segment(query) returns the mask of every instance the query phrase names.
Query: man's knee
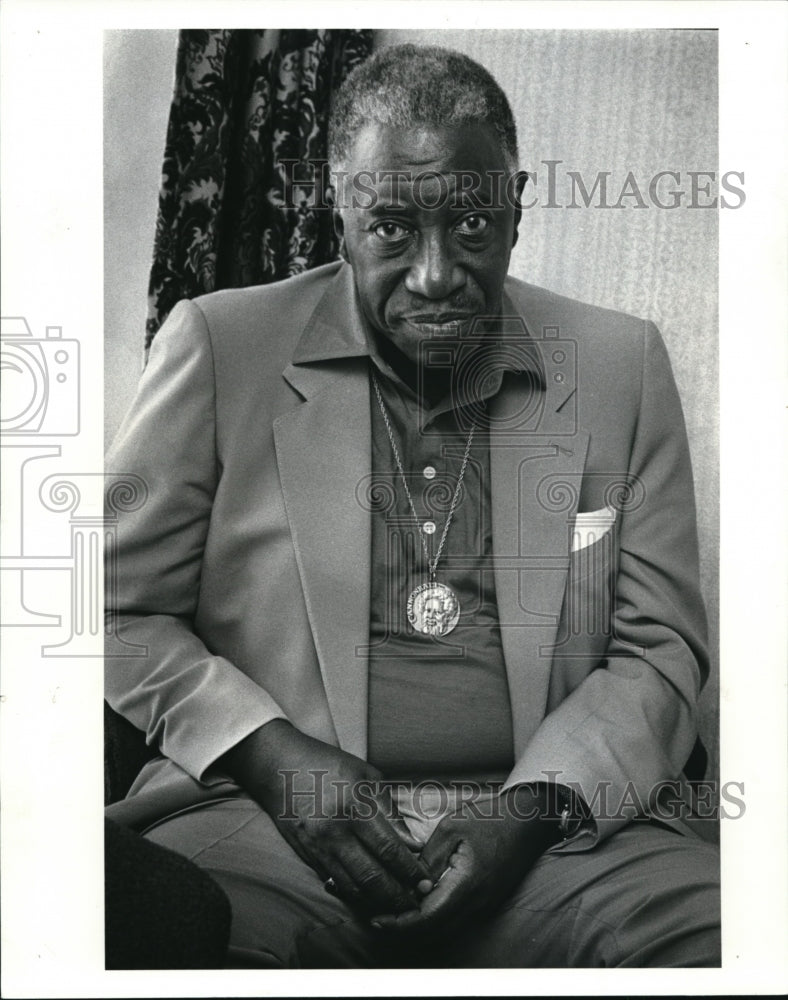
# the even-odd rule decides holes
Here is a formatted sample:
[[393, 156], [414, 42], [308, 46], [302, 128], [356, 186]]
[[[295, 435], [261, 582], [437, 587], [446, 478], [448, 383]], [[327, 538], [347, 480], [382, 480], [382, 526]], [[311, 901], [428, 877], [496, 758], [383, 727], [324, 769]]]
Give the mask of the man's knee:
[[489, 923], [463, 938], [463, 947], [456, 952], [457, 964], [521, 967], [714, 967], [720, 964], [720, 925], [719, 853], [715, 847], [693, 836], [685, 836], [649, 823], [631, 825], [589, 851], [551, 853], [542, 858], [511, 899]]
[[694, 836], [686, 836], [645, 824], [640, 829], [634, 824], [614, 837], [620, 839], [618, 847], [625, 853], [635, 851], [637, 856], [615, 876], [613, 886], [620, 884], [619, 906], [611, 907], [615, 914], [614, 933], [617, 955], [613, 964], [632, 967], [717, 967], [721, 961], [720, 918], [720, 859], [717, 847]]
[[351, 914], [339, 900], [325, 891], [322, 880], [288, 845], [266, 813], [252, 800], [240, 798], [204, 806], [180, 813], [150, 829], [145, 836], [184, 855], [209, 874], [229, 898], [232, 911], [229, 956], [230, 967], [288, 968], [330, 964], [351, 967], [363, 957], [363, 948]]

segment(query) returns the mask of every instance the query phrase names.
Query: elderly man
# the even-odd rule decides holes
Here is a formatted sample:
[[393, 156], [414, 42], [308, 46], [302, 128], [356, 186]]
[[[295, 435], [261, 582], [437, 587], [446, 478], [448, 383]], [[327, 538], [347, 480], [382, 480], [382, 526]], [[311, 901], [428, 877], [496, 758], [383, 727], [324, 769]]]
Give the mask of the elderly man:
[[109, 455], [108, 469], [143, 480], [148, 500], [120, 517], [112, 598], [117, 639], [108, 652], [107, 699], [160, 749], [119, 810], [150, 838], [193, 859], [221, 882], [233, 905], [230, 964], [273, 966], [686, 966], [719, 964], [718, 855], [683, 824], [680, 796], [663, 805], [694, 747], [696, 698], [707, 670], [690, 464], [681, 410], [664, 347], [652, 324], [559, 297], [506, 276], [521, 217], [516, 130], [507, 99], [488, 72], [457, 52], [404, 46], [382, 50], [349, 77], [335, 104], [330, 141], [343, 260], [273, 286], [221, 292], [178, 305], [157, 338], [135, 402]]

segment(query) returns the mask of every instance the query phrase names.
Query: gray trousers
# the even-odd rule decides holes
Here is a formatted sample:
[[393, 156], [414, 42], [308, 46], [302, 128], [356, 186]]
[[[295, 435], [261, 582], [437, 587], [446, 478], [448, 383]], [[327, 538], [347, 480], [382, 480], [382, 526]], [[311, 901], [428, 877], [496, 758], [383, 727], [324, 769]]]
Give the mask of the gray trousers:
[[719, 849], [694, 834], [683, 835], [652, 821], [635, 821], [593, 849], [577, 853], [547, 852], [496, 913], [436, 947], [423, 948], [371, 927], [324, 889], [322, 880], [286, 843], [267, 814], [247, 797], [206, 803], [158, 822], [147, 830], [145, 836], [193, 860], [220, 884], [231, 899], [233, 918], [228, 965], [234, 967], [312, 968], [503, 967], [577, 968], [600, 967], [718, 967], [720, 963]]

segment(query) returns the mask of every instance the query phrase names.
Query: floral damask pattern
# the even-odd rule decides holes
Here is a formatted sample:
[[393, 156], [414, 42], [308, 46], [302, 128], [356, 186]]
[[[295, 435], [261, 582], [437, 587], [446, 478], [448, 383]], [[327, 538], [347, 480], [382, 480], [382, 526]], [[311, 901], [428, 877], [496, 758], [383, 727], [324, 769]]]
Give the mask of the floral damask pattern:
[[349, 71], [370, 53], [373, 33], [368, 30], [264, 30], [183, 30], [179, 34], [174, 93], [167, 133], [149, 291], [146, 350], [175, 302], [217, 289], [276, 281], [337, 258], [338, 248], [328, 209], [320, 195], [320, 167], [327, 154], [327, 127], [332, 95]]

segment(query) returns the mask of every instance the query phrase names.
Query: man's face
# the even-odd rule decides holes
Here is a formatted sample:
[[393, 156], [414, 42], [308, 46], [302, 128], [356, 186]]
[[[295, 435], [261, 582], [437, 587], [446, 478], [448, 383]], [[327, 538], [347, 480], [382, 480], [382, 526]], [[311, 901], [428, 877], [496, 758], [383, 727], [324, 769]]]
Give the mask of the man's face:
[[343, 239], [343, 254], [351, 265], [364, 315], [374, 330], [386, 336], [410, 361], [418, 362], [420, 341], [446, 335], [456, 338], [468, 332], [474, 317], [500, 313], [502, 292], [519, 217], [505, 183], [508, 176], [503, 152], [493, 130], [484, 124], [452, 129], [398, 129], [374, 124], [359, 132], [346, 166], [348, 175], [339, 194], [341, 205], [337, 227]]
[[424, 604], [424, 625], [426, 630], [433, 631], [441, 631], [447, 617], [439, 598], [428, 598]]

